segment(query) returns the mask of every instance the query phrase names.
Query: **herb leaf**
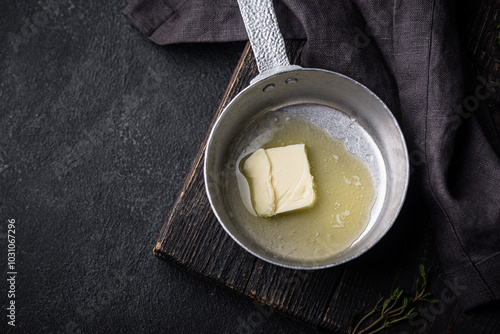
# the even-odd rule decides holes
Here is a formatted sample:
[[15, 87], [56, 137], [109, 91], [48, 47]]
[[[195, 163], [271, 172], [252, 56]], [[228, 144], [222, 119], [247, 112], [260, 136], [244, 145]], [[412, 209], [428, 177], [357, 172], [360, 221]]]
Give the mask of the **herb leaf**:
[[[363, 317], [348, 334], [372, 334], [377, 333], [401, 321], [417, 316], [418, 312], [415, 309], [415, 304], [423, 302], [432, 303], [440, 302], [435, 299], [427, 299], [431, 294], [426, 291], [427, 287], [427, 278], [431, 269], [426, 267], [421, 263], [418, 268], [420, 277], [416, 279], [415, 288], [415, 294], [412, 296], [408, 296], [408, 293], [399, 287], [395, 289], [389, 298], [381, 298], [372, 310]], [[500, 23], [497, 28], [500, 29]], [[366, 321], [368, 324], [363, 325]], [[500, 44], [500, 36], [499, 38], [499, 46]]]

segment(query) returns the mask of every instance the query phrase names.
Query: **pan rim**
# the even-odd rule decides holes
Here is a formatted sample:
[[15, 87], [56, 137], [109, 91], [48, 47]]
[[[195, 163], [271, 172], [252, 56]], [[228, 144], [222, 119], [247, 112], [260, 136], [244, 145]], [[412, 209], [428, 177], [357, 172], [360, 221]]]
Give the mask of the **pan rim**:
[[[322, 69], [312, 68], [302, 68], [298, 69], [296, 65], [284, 70], [252, 83], [236, 95], [228, 104], [224, 109], [219, 116], [210, 132], [204, 154], [204, 175], [205, 189], [211, 208], [219, 223], [230, 237], [245, 250], [254, 256], [264, 261], [284, 268], [304, 270], [315, 270], [329, 268], [343, 264], [361, 256], [376, 245], [387, 233], [392, 227], [400, 214], [406, 198], [409, 186], [410, 170], [409, 155], [405, 139], [401, 128], [394, 115], [384, 102], [374, 93], [364, 85], [351, 78], [339, 73]], [[270, 257], [266, 257], [254, 251], [232, 233], [217, 211], [209, 188], [208, 175], [208, 157], [210, 150], [213, 145], [214, 137], [222, 120], [236, 102], [250, 90], [254, 89], [258, 86], [264, 84], [285, 73], [290, 74], [296, 72], [320, 72], [325, 74], [339, 77], [352, 83], [359, 87], [373, 98], [387, 111], [387, 115], [395, 126], [396, 132], [401, 144], [401, 150], [403, 153], [404, 166], [405, 171], [403, 175], [404, 181], [401, 187], [401, 196], [392, 216], [387, 222], [386, 226], [378, 235], [374, 240], [352, 255], [339, 261], [335, 261], [335, 257], [341, 254], [331, 257], [332, 263], [317, 264], [304, 262], [304, 265], [293, 265], [277, 261]]]

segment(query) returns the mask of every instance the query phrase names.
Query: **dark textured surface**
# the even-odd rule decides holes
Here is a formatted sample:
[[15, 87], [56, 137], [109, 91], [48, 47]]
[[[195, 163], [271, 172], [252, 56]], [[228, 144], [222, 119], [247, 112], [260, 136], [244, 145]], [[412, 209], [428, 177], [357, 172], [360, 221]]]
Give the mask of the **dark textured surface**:
[[[254, 312], [260, 312], [253, 302], [221, 287], [192, 276], [155, 258], [152, 253], [155, 241], [227, 84], [244, 44], [190, 45], [161, 48], [144, 39], [120, 13], [127, 1], [73, 3], [69, 1], [44, 0], [40, 1], [3, 2], [0, 17], [0, 198], [1, 264], [5, 268], [7, 219], [17, 219], [17, 315], [15, 333], [144, 333], [233, 332], [240, 318], [246, 318]], [[274, 312], [258, 326], [256, 332], [314, 332], [310, 329]], [[2, 269], [1, 308], [5, 310], [7, 299], [6, 271]], [[0, 311], [0, 332], [7, 328], [6, 311]]]
[[[316, 331], [257, 304], [226, 289], [156, 259], [151, 251], [237, 62], [244, 44], [191, 45], [159, 48], [143, 38], [119, 13], [128, 1], [90, 2], [74, 4], [70, 1], [3, 1], [0, 15], [0, 250], [1, 265], [5, 268], [7, 219], [17, 219], [17, 264], [16, 327], [12, 332], [29, 333], [194, 333], [235, 333], [245, 321], [255, 333], [312, 333]], [[343, 307], [325, 311], [338, 312], [337, 316], [346, 324], [357, 311], [367, 309], [363, 299], [376, 288], [385, 293], [389, 292], [389, 282], [380, 287], [368, 279], [386, 276], [388, 271], [406, 280], [414, 278], [413, 268], [403, 271], [386, 261], [378, 265], [373, 253], [356, 264], [346, 279], [347, 287], [334, 297]], [[459, 303], [445, 304], [446, 313], [420, 319], [438, 334], [451, 323], [455, 333], [464, 333], [463, 328], [481, 329], [496, 323], [498, 305], [469, 313], [461, 318], [463, 309]], [[2, 269], [1, 308], [6, 310], [6, 270]], [[378, 254], [392, 254], [390, 238], [381, 243]], [[392, 236], [414, 232], [400, 223], [392, 232]], [[443, 291], [443, 277], [437, 276], [433, 287], [438, 293]], [[0, 333], [7, 327], [6, 311], [0, 311]], [[426, 254], [394, 254], [400, 262], [407, 256], [419, 257]], [[350, 291], [359, 297], [349, 299]], [[263, 272], [262, 279], [270, 277]]]

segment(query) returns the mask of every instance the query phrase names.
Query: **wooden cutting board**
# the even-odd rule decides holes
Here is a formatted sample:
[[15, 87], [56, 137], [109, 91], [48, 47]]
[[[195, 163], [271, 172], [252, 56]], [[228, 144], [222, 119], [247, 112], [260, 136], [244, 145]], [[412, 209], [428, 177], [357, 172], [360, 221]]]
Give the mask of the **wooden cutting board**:
[[[205, 191], [203, 177], [203, 159], [209, 131], [194, 160], [176, 201], [161, 232], [153, 253], [160, 259], [182, 266], [190, 271], [226, 286], [308, 324], [335, 332], [347, 332], [352, 323], [371, 309], [382, 296], [388, 296], [398, 286], [409, 290], [413, 289], [419, 263], [433, 264], [435, 256], [425, 216], [417, 216], [414, 212], [426, 212], [415, 208], [422, 205], [418, 196], [410, 192], [401, 216], [391, 230], [376, 247], [357, 259], [338, 267], [314, 271], [303, 271], [286, 269], [269, 264], [256, 258], [245, 251], [230, 238], [219, 224], [212, 212]], [[471, 329], [480, 332], [498, 325], [498, 321], [491, 321], [492, 316], [487, 314], [481, 317], [483, 325], [476, 327], [471, 319], [477, 320], [477, 316], [464, 314], [460, 304], [455, 303], [445, 308], [441, 314], [431, 321], [425, 321], [426, 325], [440, 333], [452, 328], [458, 333], [469, 333]], [[250, 46], [246, 45], [227, 89], [210, 125], [210, 130], [223, 109], [239, 91], [248, 86], [250, 81], [258, 73]], [[291, 63], [298, 64], [303, 45], [303, 41], [286, 41], [287, 49]], [[447, 284], [435, 264], [430, 290], [443, 291]], [[404, 325], [400, 328], [411, 332], [422, 328]]]

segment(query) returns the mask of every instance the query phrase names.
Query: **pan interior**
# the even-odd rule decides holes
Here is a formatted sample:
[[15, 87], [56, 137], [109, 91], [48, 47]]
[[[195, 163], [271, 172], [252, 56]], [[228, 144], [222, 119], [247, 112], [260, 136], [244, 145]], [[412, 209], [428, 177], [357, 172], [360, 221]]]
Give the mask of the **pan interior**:
[[[341, 252], [353, 242], [357, 242], [363, 234], [370, 231], [380, 212], [383, 202], [386, 181], [385, 167], [382, 156], [375, 142], [365, 129], [352, 117], [328, 106], [306, 103], [287, 106], [263, 113], [247, 127], [235, 141], [229, 151], [225, 169], [225, 186], [228, 195], [225, 199], [227, 207], [239, 229], [247, 234], [254, 244], [259, 245], [275, 258], [286, 258], [291, 261], [315, 262], [323, 260]], [[260, 148], [268, 146], [276, 134], [284, 131], [296, 139], [296, 143], [304, 143], [307, 137], [308, 148], [316, 159], [310, 160], [312, 167], [321, 167], [314, 171], [324, 170], [329, 163], [328, 174], [314, 174], [318, 199], [316, 204], [310, 209], [296, 213], [288, 213], [275, 218], [257, 218], [248, 213], [253, 211], [247, 181], [240, 171], [243, 158]], [[359, 185], [353, 185], [349, 179], [341, 180], [340, 171], [350, 176], [352, 182], [356, 182], [352, 177], [356, 175]], [[356, 171], [339, 169], [347, 160], [357, 164], [351, 165]], [[326, 138], [325, 130], [337, 141], [315, 141], [311, 138]], [[354, 189], [358, 192], [357, 199], [351, 198], [347, 189]], [[357, 159], [341, 154], [345, 149], [359, 158]], [[328, 152], [333, 148], [336, 155], [326, 153], [318, 154], [323, 148]], [[355, 215], [360, 217], [344, 225], [344, 219], [352, 220]], [[328, 178], [334, 178], [340, 181], [325, 183]], [[301, 124], [303, 131], [297, 129], [296, 124]], [[281, 147], [286, 143], [274, 143]], [[344, 212], [351, 218], [342, 217]], [[246, 204], [243, 198], [249, 199]], [[363, 203], [366, 209], [360, 208]], [[286, 127], [293, 129], [286, 131]], [[323, 147], [326, 142], [328, 147]], [[306, 120], [301, 122], [297, 119]]]
[[[374, 245], [390, 227], [399, 211], [406, 191], [408, 175], [408, 161], [405, 144], [398, 126], [389, 110], [373, 93], [349, 78], [329, 72], [317, 70], [303, 70], [289, 73], [282, 73], [251, 86], [235, 98], [225, 110], [212, 132], [206, 152], [205, 171], [206, 187], [215, 213], [224, 228], [240, 245], [253, 254], [269, 262], [292, 268], [315, 269], [339, 264], [359, 255]], [[248, 235], [228, 208], [227, 201], [227, 179], [224, 175], [224, 166], [247, 149], [258, 133], [263, 131], [263, 125], [274, 117], [284, 115], [301, 118], [317, 125], [327, 131], [334, 137], [345, 141], [347, 150], [361, 159], [370, 169], [376, 184], [376, 199], [371, 211], [370, 221], [362, 235], [344, 252], [331, 258], [314, 259], [302, 261], [277, 257], [272, 251], [254, 240]]]

